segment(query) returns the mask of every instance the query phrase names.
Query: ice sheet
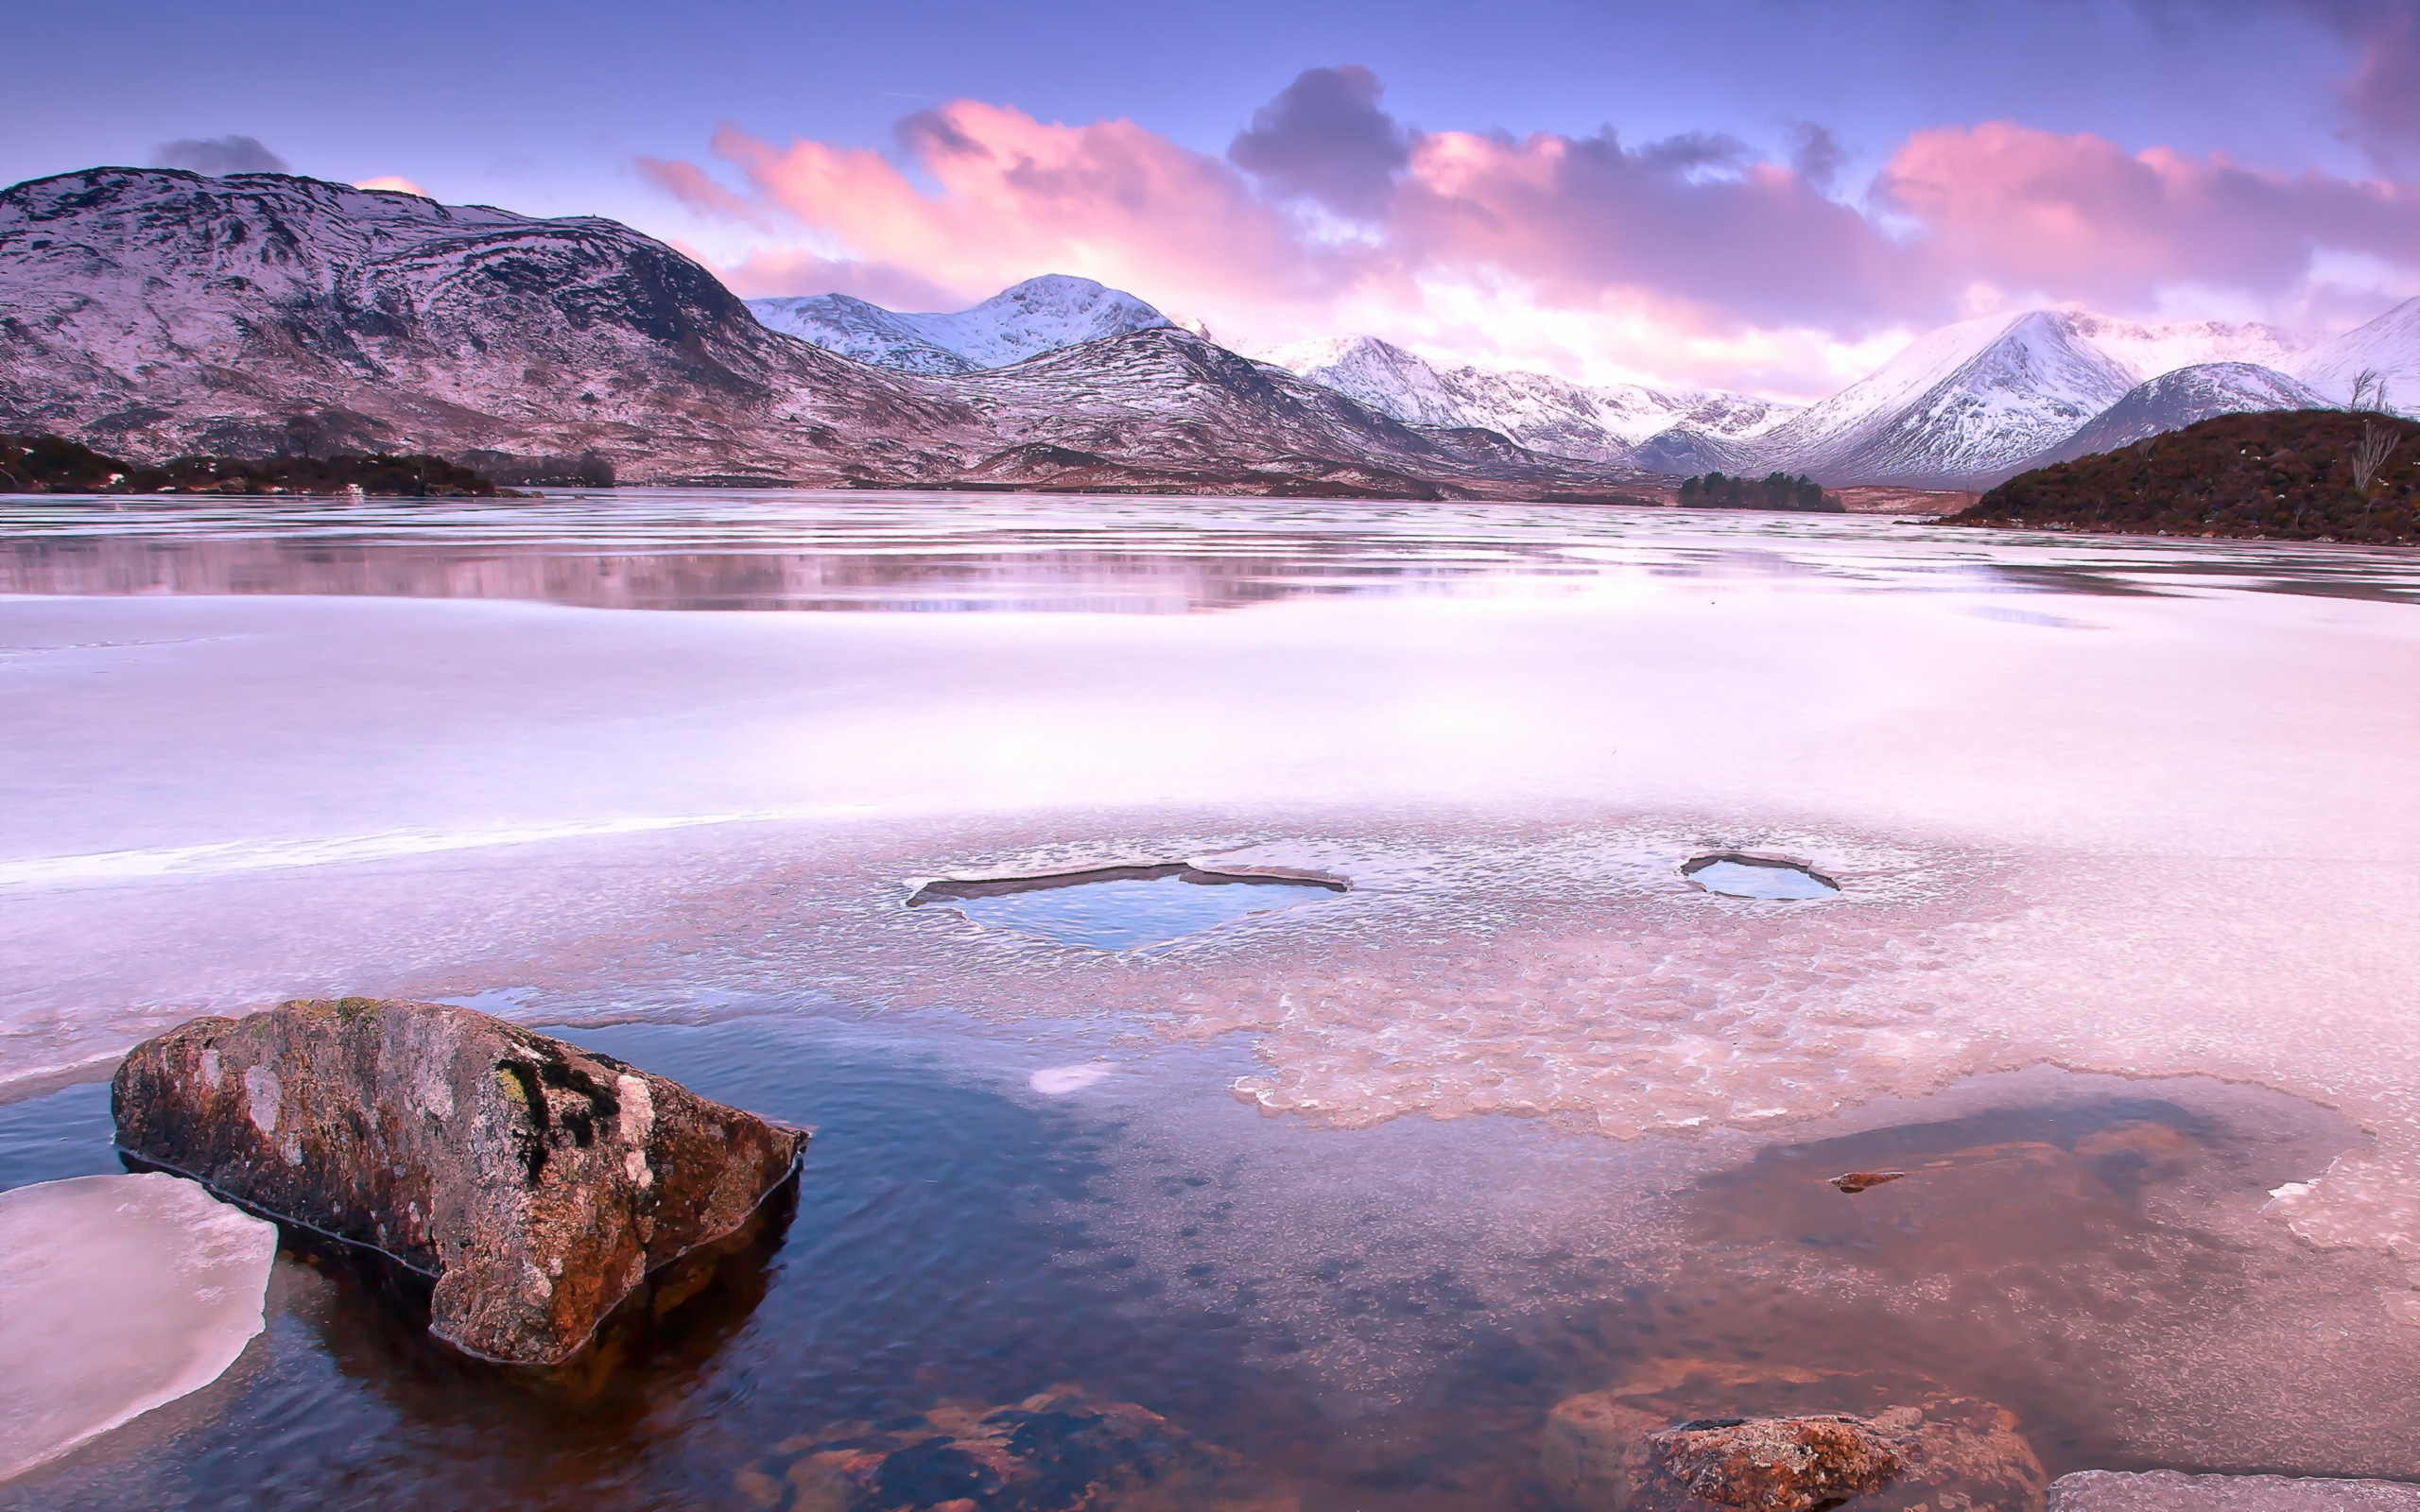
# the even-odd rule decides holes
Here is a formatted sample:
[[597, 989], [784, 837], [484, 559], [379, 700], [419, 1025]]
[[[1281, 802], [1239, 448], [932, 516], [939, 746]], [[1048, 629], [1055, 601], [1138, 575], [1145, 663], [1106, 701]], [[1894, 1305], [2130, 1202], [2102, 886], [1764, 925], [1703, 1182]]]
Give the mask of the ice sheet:
[[[2407, 905], [2420, 872], [2420, 629], [2409, 563], [2375, 553], [2182, 542], [2055, 542], [1868, 521], [1676, 524], [1641, 512], [1371, 510], [1222, 503], [1070, 512], [1011, 605], [1028, 610], [1086, 527], [1101, 536], [1066, 602], [1117, 608], [1116, 584], [1149, 582], [1218, 613], [627, 613], [496, 599], [100, 597], [0, 600], [5, 695], [1, 1067], [17, 1073], [106, 1052], [186, 1013], [327, 989], [465, 994], [506, 989], [535, 1018], [916, 1004], [994, 1016], [1124, 1013], [1171, 1035], [1253, 1034], [1266, 1067], [1239, 1089], [1260, 1108], [1345, 1127], [1409, 1114], [1526, 1113], [1608, 1134], [1774, 1126], [2038, 1061], [2137, 1075], [2198, 1073], [2259, 1082], [2343, 1109], [2380, 1139], [2275, 1208], [2314, 1242], [2411, 1249], [2420, 1231], [2420, 1022], [2410, 1011], [2420, 950]], [[902, 907], [909, 879], [1215, 857], [1350, 875], [1346, 898], [1232, 925], [1148, 960], [1104, 959]], [[1720, 849], [1801, 855], [1845, 892], [1789, 906], [1706, 895], [1677, 876], [1687, 857]], [[966, 525], [969, 558], [1004, 554], [996, 504], [883, 514], [927, 554]], [[872, 607], [967, 609], [907, 584]], [[1251, 561], [1204, 592], [1185, 569]]]
[[54, 1180], [0, 1193], [0, 1482], [21, 1473], [218, 1378], [264, 1326], [264, 1298], [277, 1243], [275, 1227], [216, 1199], [193, 1181], [157, 1173]]

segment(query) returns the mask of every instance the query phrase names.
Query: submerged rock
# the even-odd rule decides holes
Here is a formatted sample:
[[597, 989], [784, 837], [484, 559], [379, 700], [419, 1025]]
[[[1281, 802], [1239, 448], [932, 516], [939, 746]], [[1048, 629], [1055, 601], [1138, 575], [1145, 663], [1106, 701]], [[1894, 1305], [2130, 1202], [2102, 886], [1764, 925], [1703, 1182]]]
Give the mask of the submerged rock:
[[2420, 1512], [2420, 1486], [2397, 1482], [2251, 1475], [2191, 1475], [2171, 1471], [2135, 1473], [2086, 1471], [2064, 1476], [2049, 1487], [2049, 1512]]
[[0, 1482], [69, 1452], [74, 1447], [218, 1379], [264, 1327], [264, 1298], [277, 1246], [275, 1228], [172, 1176], [146, 1174], [87, 1177], [27, 1185], [0, 1194]]
[[[1564, 1503], [1587, 1512], [1798, 1512], [1835, 1505], [1859, 1512], [1925, 1508], [1931, 1512], [2042, 1512], [2047, 1477], [2010, 1413], [1989, 1402], [1839, 1372], [1784, 1369], [1754, 1370], [1705, 1362], [1673, 1362], [1619, 1386], [1565, 1399], [1551, 1411], [1542, 1438], [1541, 1469]], [[1743, 1416], [1709, 1418], [1704, 1413], [1725, 1400], [1754, 1406]]]
[[913, 1512], [933, 1507], [957, 1512], [1294, 1512], [1295, 1500], [1253, 1485], [1238, 1456], [1195, 1437], [1138, 1404], [1092, 1398], [1073, 1388], [1060, 1387], [1006, 1406], [947, 1404], [908, 1418], [842, 1425], [786, 1441], [738, 1472], [738, 1487], [752, 1503], [769, 1512]]
[[382, 1253], [432, 1280], [430, 1332], [472, 1354], [516, 1364], [554, 1365], [574, 1354], [648, 1272], [736, 1229], [794, 1168], [806, 1135], [696, 1096], [675, 1083], [468, 1008], [351, 998], [289, 1004], [242, 1019], [200, 1018], [135, 1047], [114, 1075], [112, 1097], [119, 1146], [138, 1160], [194, 1177], [259, 1211]]
[[1804, 1512], [1877, 1490], [1904, 1468], [1890, 1440], [1873, 1423], [1849, 1416], [1699, 1420], [1647, 1436], [1650, 1465], [1705, 1503], [1768, 1512]]

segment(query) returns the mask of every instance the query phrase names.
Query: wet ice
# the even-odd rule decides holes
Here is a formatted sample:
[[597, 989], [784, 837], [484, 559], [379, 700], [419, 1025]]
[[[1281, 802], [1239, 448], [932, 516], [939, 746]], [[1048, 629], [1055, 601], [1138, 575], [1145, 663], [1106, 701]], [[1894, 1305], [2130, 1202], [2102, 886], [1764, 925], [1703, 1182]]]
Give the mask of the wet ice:
[[143, 1414], [209, 1384], [232, 1365], [263, 1325], [263, 1300], [277, 1243], [275, 1227], [214, 1198], [195, 1182], [164, 1174], [73, 1177], [0, 1192], [0, 1481], [17, 1475]]
[[[748, 516], [717, 539], [692, 501], [628, 507], [629, 552], [583, 579], [527, 515], [511, 558], [465, 573], [433, 535], [297, 598], [29, 596], [0, 602], [7, 834], [0, 854], [0, 1073], [98, 1057], [192, 1011], [369, 988], [434, 998], [511, 987], [529, 1018], [707, 1020], [744, 1011], [878, 1014], [919, 1006], [994, 1024], [1098, 1018], [1156, 1040], [1237, 1036], [1240, 1106], [1319, 1134], [1511, 1113], [1587, 1136], [1760, 1137], [2041, 1063], [2142, 1077], [2204, 1074], [2326, 1104], [2377, 1137], [2211, 1200], [2386, 1274], [2336, 1326], [2360, 1338], [2420, 1311], [2393, 1267], [2420, 1238], [2420, 1034], [2407, 1010], [2420, 954], [2405, 903], [2420, 875], [2420, 711], [2392, 696], [2420, 670], [2413, 568], [2375, 552], [2228, 543], [2050, 541], [1861, 521], [1680, 522], [1645, 512], [1123, 502], [1037, 504], [1011, 521], [992, 503], [714, 503]], [[1231, 919], [1147, 951], [1085, 951], [901, 907], [897, 878], [1078, 870], [1109, 856], [1203, 858], [1353, 877], [1351, 901]], [[231, 560], [147, 538], [19, 564], [15, 586], [51, 595], [223, 587], [280, 555], [259, 533]], [[1709, 900], [1685, 864], [1721, 852], [1790, 854], [1841, 889], [1818, 902]], [[2093, 593], [2091, 635], [2050, 633], [2025, 610], [2065, 587]], [[741, 612], [624, 614], [586, 606], [737, 604]], [[647, 578], [648, 553], [677, 540], [688, 564]], [[2202, 1340], [2205, 1374], [2254, 1366]]]

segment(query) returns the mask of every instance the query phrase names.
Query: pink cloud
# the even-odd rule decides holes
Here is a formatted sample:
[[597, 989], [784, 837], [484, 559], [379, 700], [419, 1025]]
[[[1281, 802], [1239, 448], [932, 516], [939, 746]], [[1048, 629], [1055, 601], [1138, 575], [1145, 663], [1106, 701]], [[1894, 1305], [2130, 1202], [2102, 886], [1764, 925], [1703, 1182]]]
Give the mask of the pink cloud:
[[849, 292], [893, 306], [953, 307], [1044, 271], [1086, 275], [1208, 322], [1222, 335], [1278, 339], [1357, 328], [1482, 359], [1518, 350], [1579, 376], [1613, 376], [1607, 369], [1685, 381], [1828, 385], [1824, 361], [1870, 361], [1871, 342], [1957, 318], [1975, 298], [2086, 302], [2113, 314], [2155, 314], [2174, 290], [2219, 291], [2240, 302], [2314, 305], [2315, 260], [2350, 252], [2420, 281], [2420, 192], [2399, 181], [2281, 173], [1999, 122], [1919, 130], [1899, 146], [1858, 207], [1826, 192], [1841, 157], [1820, 128], [1800, 125], [1791, 164], [1770, 162], [1730, 137], [1696, 134], [1629, 146], [1609, 130], [1586, 136], [1410, 130], [1383, 111], [1377, 78], [1358, 68], [1310, 69], [1259, 113], [1224, 159], [1184, 147], [1127, 120], [1048, 123], [1009, 107], [959, 100], [900, 122], [897, 156], [804, 140], [778, 146], [724, 127], [712, 146], [747, 184], [735, 194], [691, 163], [644, 162], [641, 172], [703, 215], [759, 228], [769, 238], [727, 269], [745, 293]]
[[2190, 284], [2275, 296], [2301, 284], [2323, 249], [2362, 252], [2409, 266], [2420, 262], [2420, 191], [2387, 180], [2354, 181], [2314, 173], [2289, 175], [2245, 168], [2218, 154], [2196, 162], [2161, 146], [2134, 154], [2092, 134], [2058, 135], [2004, 122], [1915, 132], [1893, 157], [1874, 188], [1876, 198], [1913, 216], [1926, 230], [1918, 247], [1935, 285], [1978, 279], [2050, 297], [2125, 308], [2150, 305], [2163, 287]]
[[[959, 101], [907, 118], [898, 129], [903, 150], [938, 192], [924, 191], [882, 154], [804, 140], [777, 146], [725, 127], [714, 138], [715, 152], [742, 171], [761, 199], [818, 237], [846, 249], [853, 263], [907, 270], [934, 286], [978, 296], [1038, 272], [1068, 272], [1124, 287], [1150, 287], [1171, 303], [1222, 306], [1315, 299], [1327, 280], [1325, 258], [1295, 238], [1277, 212], [1255, 197], [1241, 174], [1218, 158], [1186, 149], [1125, 120], [1073, 127], [1042, 122], [1011, 108]], [[697, 177], [683, 181], [683, 198], [711, 200], [702, 173], [680, 163]]]

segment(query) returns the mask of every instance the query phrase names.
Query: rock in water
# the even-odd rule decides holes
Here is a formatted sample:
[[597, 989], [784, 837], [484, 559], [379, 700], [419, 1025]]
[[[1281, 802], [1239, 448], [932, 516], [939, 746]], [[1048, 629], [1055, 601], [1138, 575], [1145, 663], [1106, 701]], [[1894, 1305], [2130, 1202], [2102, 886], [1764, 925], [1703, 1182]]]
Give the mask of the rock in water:
[[202, 1387], [225, 1371], [264, 1326], [264, 1298], [277, 1246], [274, 1227], [216, 1199], [192, 1182], [164, 1174], [88, 1177], [34, 1184], [0, 1194], [0, 1482], [52, 1459], [131, 1418]]
[[1872, 1425], [1848, 1415], [1692, 1422], [1651, 1435], [1647, 1440], [1657, 1468], [1704, 1502], [1756, 1512], [1803, 1512], [1877, 1490], [1903, 1469], [1892, 1447]]
[[[1540, 1468], [1560, 1500], [1585, 1512], [1792, 1512], [1838, 1504], [1845, 1512], [1943, 1512], [1988, 1508], [1996, 1512], [2042, 1512], [2047, 1477], [2011, 1414], [1990, 1402], [1952, 1395], [1917, 1381], [1815, 1369], [1734, 1366], [1701, 1361], [1675, 1361], [1650, 1367], [1623, 1385], [1565, 1399], [1550, 1412], [1542, 1436]], [[1739, 1416], [1703, 1417], [1727, 1401]]]
[[806, 1136], [698, 1097], [677, 1084], [466, 1007], [350, 998], [293, 1003], [242, 1019], [200, 1018], [134, 1048], [112, 1084], [118, 1145], [139, 1160], [190, 1176], [257, 1211], [378, 1251], [433, 1280], [431, 1332], [470, 1353], [512, 1364], [556, 1364], [574, 1354], [648, 1272], [735, 1229], [793, 1170]]
[[738, 1488], [751, 1503], [769, 1512], [1300, 1512], [1296, 1497], [1262, 1483], [1240, 1458], [1134, 1403], [1093, 1397], [1063, 1384], [1012, 1404], [945, 1403], [921, 1415], [838, 1425], [785, 1441], [738, 1471]]

